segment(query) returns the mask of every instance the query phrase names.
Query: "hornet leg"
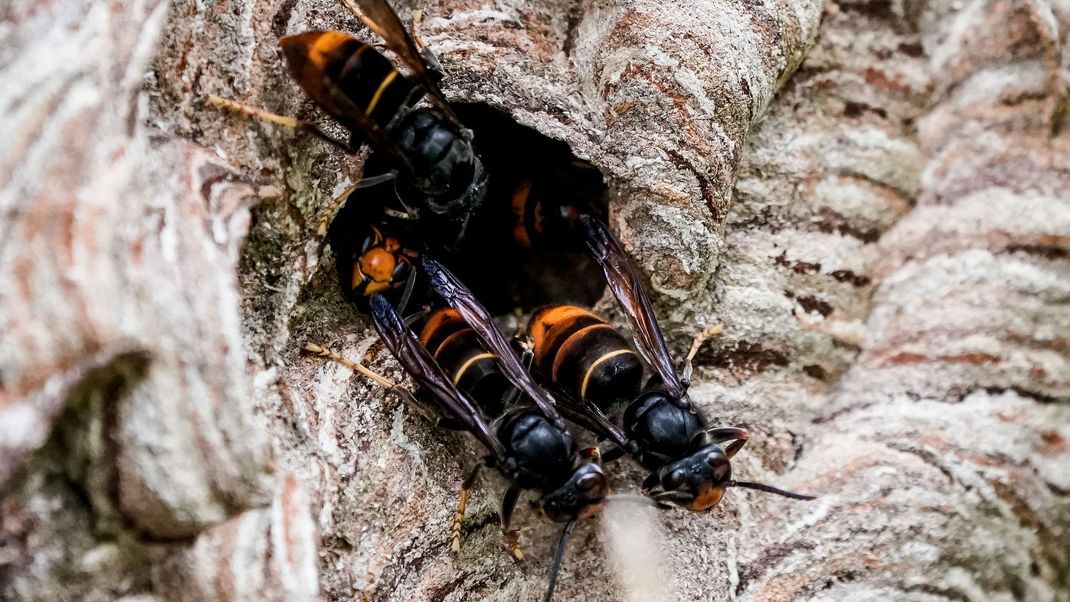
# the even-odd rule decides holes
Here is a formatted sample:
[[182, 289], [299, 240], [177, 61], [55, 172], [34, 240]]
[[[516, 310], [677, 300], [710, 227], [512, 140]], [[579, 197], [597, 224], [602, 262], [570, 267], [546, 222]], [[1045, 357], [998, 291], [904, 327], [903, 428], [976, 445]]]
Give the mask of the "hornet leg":
[[378, 36], [384, 40], [388, 39], [386, 33], [380, 25], [369, 17], [351, 0], [341, 0], [342, 3], [367, 27]]
[[710, 438], [713, 443], [721, 443], [725, 441], [733, 440], [730, 444], [725, 447], [724, 452], [728, 458], [732, 458], [744, 446], [748, 439], [748, 432], [744, 429], [733, 427], [716, 427], [705, 432]]
[[662, 492], [651, 496], [654, 502], [660, 507], [665, 506], [672, 507], [669, 503], [687, 508], [691, 506], [694, 501], [694, 495], [680, 491], [670, 491], [668, 492]]
[[[521, 397], [521, 391], [518, 387], [514, 387], [507, 396], [504, 401], [504, 407], [509, 408]], [[525, 368], [530, 371], [531, 364], [533, 360], [534, 354], [531, 350], [525, 347], [522, 352], [520, 359]]]
[[601, 468], [602, 462], [602, 455], [598, 447], [587, 447], [579, 450], [578, 455], [581, 458], [588, 460], [594, 460]]
[[352, 185], [344, 190], [330, 202], [324, 211], [323, 215], [318, 224], [317, 232], [320, 237], [326, 236], [330, 223], [338, 212], [340, 208], [352, 193], [357, 189], [357, 185]]
[[658, 509], [663, 510], [667, 510], [675, 508], [663, 498], [667, 492], [655, 492], [655, 489], [660, 489], [660, 480], [657, 472], [653, 472], [646, 477], [641, 486], [641, 493], [653, 501]]
[[647, 495], [660, 485], [660, 480], [657, 472], [651, 472], [644, 480], [641, 486], [641, 490], [644, 495]]
[[697, 355], [703, 344], [711, 338], [718, 335], [722, 334], [725, 327], [721, 324], [708, 328], [699, 333], [694, 339], [691, 347], [686, 357], [682, 371], [682, 379], [686, 385], [690, 383], [693, 370], [693, 360]]
[[[403, 314], [411, 298], [417, 277], [417, 270], [410, 267], [409, 274], [406, 281], [403, 293], [397, 306], [397, 310], [399, 314]], [[418, 319], [423, 317], [420, 313], [413, 316], [409, 316], [404, 319], [406, 326], [410, 326]], [[412, 322], [408, 321], [413, 318]]]
[[389, 379], [380, 375], [361, 364], [343, 356], [327, 348], [311, 343], [306, 343], [303, 349], [319, 356], [339, 363], [361, 374], [400, 398], [411, 409], [426, 419], [436, 424], [452, 429], [454, 428], [448, 420], [441, 417], [434, 408], [418, 400], [412, 392]]
[[603, 464], [608, 464], [622, 458], [627, 452], [623, 449], [619, 447], [614, 447], [601, 455], [601, 460]]
[[326, 133], [315, 124], [310, 122], [280, 115], [214, 95], [208, 95], [206, 101], [211, 105], [243, 114], [249, 117], [265, 121], [307, 133], [342, 150], [348, 154], [354, 154], [358, 151], [348, 143], [334, 138]]
[[317, 225], [317, 232], [320, 237], [326, 236], [331, 222], [340, 208], [356, 190], [372, 187], [387, 181], [394, 180], [397, 176], [397, 172], [391, 171], [386, 173], [375, 176], [364, 177], [352, 185], [348, 187], [335, 197], [329, 205], [324, 209], [323, 214]]
[[450, 532], [451, 536], [451, 552], [456, 555], [460, 552], [461, 530], [468, 500], [469, 492], [473, 485], [475, 480], [483, 466], [483, 462], [481, 461], [473, 467], [462, 483], [459, 501]]
[[511, 518], [517, 502], [522, 491], [518, 487], [511, 485], [507, 490], [502, 500], [501, 517], [501, 526], [505, 539], [507, 547], [512, 556], [518, 561], [523, 562], [524, 556], [519, 546], [518, 535], [516, 531], [510, 529]]
[[344, 204], [351, 194], [357, 190], [371, 187], [396, 178], [398, 173], [392, 171], [380, 175], [363, 178], [354, 184], [350, 186], [332, 200], [332, 201], [325, 209], [321, 218], [318, 223], [317, 232], [320, 237], [326, 236], [330, 223], [338, 212], [339, 208]]
[[431, 305], [423, 305], [419, 310], [403, 318], [403, 320], [406, 326], [411, 328], [415, 324], [431, 313]]
[[432, 80], [437, 83], [441, 82], [445, 77], [445, 71], [437, 57], [426, 44], [419, 32], [420, 25], [423, 17], [422, 11], [418, 10], [414, 10], [411, 14], [411, 20], [410, 29], [413, 40], [428, 70]]

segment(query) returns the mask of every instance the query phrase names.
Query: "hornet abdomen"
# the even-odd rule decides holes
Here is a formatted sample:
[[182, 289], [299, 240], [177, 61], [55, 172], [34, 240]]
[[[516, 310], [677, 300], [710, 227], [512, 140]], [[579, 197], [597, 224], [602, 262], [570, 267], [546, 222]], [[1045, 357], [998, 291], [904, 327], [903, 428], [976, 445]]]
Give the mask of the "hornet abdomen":
[[576, 399], [589, 401], [604, 408], [619, 401], [632, 401], [639, 393], [642, 375], [642, 365], [633, 349], [616, 329], [601, 318], [579, 307], [570, 305], [553, 305], [536, 311], [529, 322], [528, 335], [534, 346], [534, 365], [538, 372], [559, 388]]
[[481, 345], [476, 333], [454, 309], [444, 308], [435, 311], [428, 318], [420, 334], [421, 342], [452, 381], [454, 385], [469, 396], [487, 416], [494, 418], [504, 414], [503, 400], [514, 388], [502, 372], [493, 354], [486, 351]]
[[382, 54], [370, 46], [344, 33], [335, 31], [314, 31], [282, 38], [280, 42], [296, 79], [303, 85], [311, 97], [351, 130], [358, 131], [362, 128], [359, 124], [347, 122], [346, 115], [357, 111], [386, 131], [402, 109], [418, 96], [413, 95], [415, 84], [397, 71]]

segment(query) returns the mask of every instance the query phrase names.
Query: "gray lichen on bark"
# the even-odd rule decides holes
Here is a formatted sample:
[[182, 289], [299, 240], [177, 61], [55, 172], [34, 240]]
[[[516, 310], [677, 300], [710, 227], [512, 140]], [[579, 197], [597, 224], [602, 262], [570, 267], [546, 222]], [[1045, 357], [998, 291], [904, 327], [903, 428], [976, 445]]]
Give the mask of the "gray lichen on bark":
[[[1070, 599], [1070, 472], [1070, 353], [1070, 186], [1066, 128], [1069, 7], [1057, 0], [692, 2], [604, 1], [475, 2], [398, 3], [401, 14], [423, 9], [423, 32], [449, 71], [445, 92], [453, 99], [485, 102], [569, 146], [601, 170], [612, 190], [611, 223], [648, 277], [677, 352], [698, 328], [723, 321], [727, 331], [700, 355], [693, 398], [715, 422], [747, 427], [753, 439], [733, 463], [737, 474], [823, 494], [809, 505], [733, 491], [712, 515], [665, 514], [666, 591], [681, 599]], [[475, 493], [459, 558], [448, 556], [446, 535], [460, 477], [476, 456], [463, 438], [437, 430], [346, 370], [301, 356], [305, 341], [326, 343], [402, 379], [362, 317], [342, 301], [314, 228], [331, 197], [360, 176], [363, 156], [346, 157], [314, 140], [207, 108], [202, 99], [211, 92], [298, 116], [317, 115], [286, 74], [276, 45], [279, 35], [313, 29], [344, 29], [373, 40], [335, 1], [38, 3], [19, 0], [4, 8], [0, 55], [5, 148], [0, 169], [0, 598], [105, 598], [142, 594], [171, 598], [535, 599], [541, 594], [555, 529], [528, 515], [519, 524], [530, 562], [515, 565], [501, 547], [494, 498], [502, 483], [487, 477]], [[559, 584], [561, 599], [621, 598], [596, 527], [579, 528]], [[627, 491], [642, 475], [624, 462], [613, 468], [616, 487]]]

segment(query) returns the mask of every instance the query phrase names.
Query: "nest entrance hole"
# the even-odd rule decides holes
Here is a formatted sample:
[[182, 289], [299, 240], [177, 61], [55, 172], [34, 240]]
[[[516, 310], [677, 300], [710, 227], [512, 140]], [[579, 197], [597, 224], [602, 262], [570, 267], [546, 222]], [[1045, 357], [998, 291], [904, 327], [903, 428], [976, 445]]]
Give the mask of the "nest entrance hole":
[[[605, 289], [602, 273], [576, 233], [565, 226], [583, 212], [604, 219], [607, 212], [609, 195], [602, 173], [591, 164], [575, 156], [567, 143], [545, 136], [534, 129], [519, 124], [506, 113], [482, 103], [459, 103], [452, 105], [463, 124], [473, 131], [473, 143], [490, 177], [486, 201], [467, 229], [464, 239], [455, 251], [440, 258], [469, 286], [484, 305], [496, 316], [526, 313], [549, 303], [569, 303], [589, 307], [600, 299]], [[366, 165], [365, 176], [373, 176], [384, 168], [374, 152]]]

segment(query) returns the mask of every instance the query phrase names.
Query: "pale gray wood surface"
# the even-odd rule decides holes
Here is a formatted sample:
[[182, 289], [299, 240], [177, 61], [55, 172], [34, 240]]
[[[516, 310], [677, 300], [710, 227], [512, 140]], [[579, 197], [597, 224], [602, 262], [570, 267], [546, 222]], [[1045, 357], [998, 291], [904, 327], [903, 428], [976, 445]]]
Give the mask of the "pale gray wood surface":
[[[752, 439], [733, 464], [737, 475], [823, 494], [808, 504], [733, 490], [711, 515], [662, 514], [664, 593], [671, 600], [1070, 600], [1070, 150], [1066, 130], [1069, 6], [1063, 0], [664, 2], [530, 2], [422, 2], [425, 34], [451, 75], [443, 87], [452, 99], [485, 101], [572, 148], [602, 169], [614, 193], [611, 222], [651, 282], [676, 354], [699, 329], [722, 321], [727, 330], [701, 353], [691, 397], [718, 423], [746, 426]], [[484, 478], [474, 494], [461, 555], [450, 558], [447, 535], [460, 478], [476, 457], [460, 437], [439, 431], [345, 370], [298, 353], [308, 340], [330, 345], [401, 379], [364, 319], [342, 301], [315, 229], [329, 199], [360, 176], [361, 160], [270, 125], [247, 122], [203, 105], [204, 94], [219, 94], [289, 114], [314, 115], [283, 66], [276, 39], [287, 33], [328, 28], [367, 33], [332, 0], [248, 2], [17, 0], [0, 9], [0, 368], [0, 598], [111, 599], [130, 594], [179, 599], [539, 599], [557, 529], [522, 509], [521, 538], [530, 561], [517, 566], [503, 550], [495, 520], [500, 481]], [[614, 540], [589, 523], [579, 528], [559, 583], [560, 599], [619, 600], [629, 595], [604, 548]], [[612, 468], [616, 490], [630, 490], [642, 475], [625, 461]]]

